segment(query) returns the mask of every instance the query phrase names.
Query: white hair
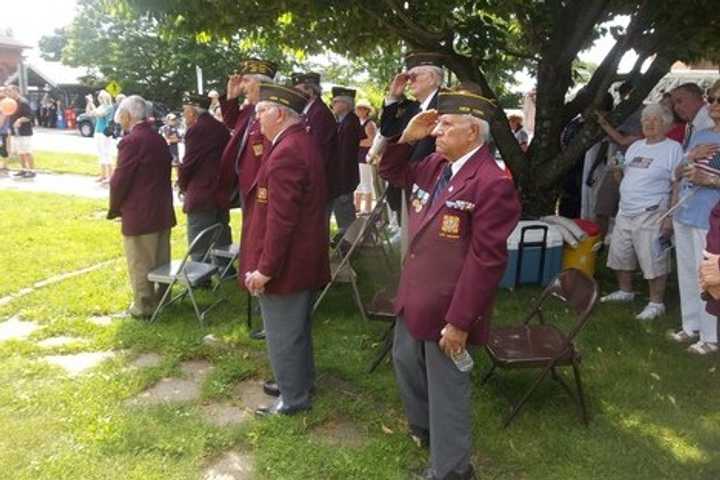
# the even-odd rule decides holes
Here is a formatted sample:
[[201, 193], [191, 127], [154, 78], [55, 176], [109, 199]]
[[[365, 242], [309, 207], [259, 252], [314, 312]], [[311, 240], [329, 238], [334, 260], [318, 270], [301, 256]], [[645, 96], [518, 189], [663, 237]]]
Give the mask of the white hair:
[[430, 73], [434, 79], [434, 84], [437, 89], [442, 86], [444, 79], [444, 72], [442, 68], [437, 66], [431, 65], [422, 65], [413, 68], [412, 70], [417, 70]]
[[672, 112], [668, 109], [662, 105], [658, 103], [654, 103], [646, 106], [642, 111], [641, 115], [641, 119], [644, 119], [648, 117], [654, 116], [662, 120], [663, 124], [666, 126], [671, 126], [674, 120]]
[[258, 106], [262, 104], [267, 108], [276, 108], [280, 111], [285, 112], [287, 119], [300, 120], [300, 114], [291, 108], [281, 104], [267, 100], [263, 100], [258, 103]]
[[127, 112], [132, 120], [137, 121], [141, 121], [146, 119], [148, 115], [148, 102], [139, 95], [131, 95], [123, 100], [118, 107], [116, 117], [121, 112]]
[[100, 104], [105, 105], [111, 105], [112, 103], [112, 97], [109, 92], [105, 90], [101, 90], [98, 94], [98, 100]]

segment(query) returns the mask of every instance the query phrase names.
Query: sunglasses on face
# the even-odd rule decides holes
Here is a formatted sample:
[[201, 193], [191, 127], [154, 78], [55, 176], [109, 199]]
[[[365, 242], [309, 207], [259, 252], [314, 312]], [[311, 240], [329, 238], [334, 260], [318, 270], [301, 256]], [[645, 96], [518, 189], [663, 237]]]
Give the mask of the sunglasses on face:
[[717, 102], [718, 103], [720, 103], [720, 97], [716, 96], [709, 96], [709, 94], [706, 98], [709, 105], [710, 104], [711, 105]]

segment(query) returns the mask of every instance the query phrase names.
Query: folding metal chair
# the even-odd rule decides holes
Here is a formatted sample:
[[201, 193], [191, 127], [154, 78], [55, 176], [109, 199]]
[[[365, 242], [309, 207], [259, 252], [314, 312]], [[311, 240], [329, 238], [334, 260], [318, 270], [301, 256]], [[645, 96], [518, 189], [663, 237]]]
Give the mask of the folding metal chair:
[[[207, 313], [225, 299], [220, 298], [202, 312], [196, 301], [193, 289], [210, 281], [217, 276], [219, 270], [217, 266], [207, 262], [209, 255], [222, 231], [223, 225], [219, 223], [207, 228], [200, 232], [191, 243], [183, 259], [179, 261], [175, 260], [154, 269], [148, 274], [148, 280], [157, 284], [165, 284], [167, 287], [161, 299], [152, 316], [150, 321], [154, 322], [164, 308], [171, 304], [188, 296], [190, 297], [196, 316], [200, 324], [204, 327], [204, 320]], [[168, 301], [171, 294], [172, 289], [177, 283], [184, 287], [183, 291]], [[202, 254], [200, 261], [193, 261], [190, 256], [194, 254]], [[206, 246], [200, 251], [200, 246], [210, 239]]]
[[[588, 425], [588, 418], [579, 369], [581, 356], [574, 343], [575, 339], [587, 322], [598, 297], [598, 287], [596, 281], [577, 269], [566, 269], [551, 281], [521, 326], [491, 328], [489, 341], [485, 348], [493, 364], [482, 380], [483, 385], [491, 377], [497, 368], [510, 368], [539, 369], [540, 373], [519, 400], [512, 405], [511, 411], [504, 421], [504, 426], [507, 427], [525, 404], [533, 392], [548, 375], [560, 384], [576, 403], [583, 422]], [[549, 298], [556, 298], [568, 305], [570, 311], [576, 318], [574, 327], [566, 334], [554, 325], [547, 324], [543, 315], [543, 306]], [[576, 392], [572, 391], [559, 374], [556, 368], [571, 366], [574, 373]], [[539, 324], [531, 326], [530, 321], [537, 317]]]
[[[233, 274], [228, 275], [228, 274], [235, 264], [239, 256], [240, 248], [239, 244], [227, 244], [229, 245], [216, 246], [210, 250], [210, 258], [214, 259], [224, 259], [228, 262], [226, 264], [219, 273], [219, 277], [221, 281], [237, 278], [237, 271]], [[218, 283], [215, 287], [216, 290], [222, 283]], [[219, 262], [213, 262], [217, 264]]]

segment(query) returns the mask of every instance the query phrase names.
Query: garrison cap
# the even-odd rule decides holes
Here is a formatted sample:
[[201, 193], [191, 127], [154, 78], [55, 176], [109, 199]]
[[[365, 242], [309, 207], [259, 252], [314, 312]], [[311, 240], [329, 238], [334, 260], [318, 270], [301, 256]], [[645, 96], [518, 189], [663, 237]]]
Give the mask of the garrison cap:
[[264, 75], [272, 79], [274, 78], [277, 70], [277, 66], [271, 62], [254, 58], [252, 58], [241, 61], [236, 73], [241, 75], [250, 74], [257, 74]]
[[321, 77], [320, 73], [314, 72], [306, 72], [304, 73], [293, 73], [291, 76], [291, 81], [294, 86], [299, 84], [306, 83], [320, 85]]
[[302, 113], [305, 106], [306, 106], [308, 99], [304, 94], [304, 93], [292, 87], [288, 87], [274, 84], [262, 83], [260, 85], [260, 101], [265, 101], [275, 103], [290, 108], [298, 113]]
[[333, 98], [340, 97], [348, 97], [354, 100], [356, 95], [356, 90], [348, 88], [335, 86], [337, 87], [333, 87], [331, 93]]
[[438, 105], [437, 109], [439, 114], [466, 114], [490, 122], [496, 110], [495, 102], [479, 94], [476, 89], [465, 88], [461, 85], [458, 89], [451, 91], [441, 91], [438, 95]]
[[408, 71], [415, 67], [422, 66], [433, 66], [441, 68], [443, 67], [443, 55], [435, 52], [423, 52], [416, 51], [410, 52], [405, 56], [405, 65], [406, 71]]

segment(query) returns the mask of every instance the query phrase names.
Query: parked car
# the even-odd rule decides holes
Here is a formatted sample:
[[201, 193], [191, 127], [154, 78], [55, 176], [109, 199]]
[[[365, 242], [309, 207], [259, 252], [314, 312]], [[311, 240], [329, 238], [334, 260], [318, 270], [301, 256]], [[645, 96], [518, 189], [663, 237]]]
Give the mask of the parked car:
[[[95, 127], [95, 118], [87, 113], [83, 113], [77, 116], [77, 127], [82, 137], [91, 137], [94, 135]], [[163, 125], [163, 121], [165, 117], [171, 110], [164, 104], [157, 102], [147, 102], [152, 106], [152, 111], [149, 119], [152, 121], [155, 128], [157, 131]]]

